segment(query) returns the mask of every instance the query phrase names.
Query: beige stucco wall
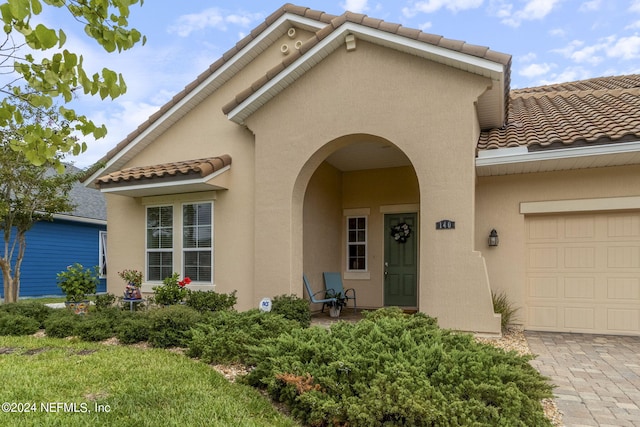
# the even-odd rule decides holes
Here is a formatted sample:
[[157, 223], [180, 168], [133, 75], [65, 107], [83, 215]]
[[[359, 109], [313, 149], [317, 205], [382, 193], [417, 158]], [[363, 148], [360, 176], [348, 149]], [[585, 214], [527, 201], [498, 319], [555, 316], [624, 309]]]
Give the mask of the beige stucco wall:
[[[570, 200], [575, 201], [584, 201], [595, 198], [607, 198], [631, 196], [638, 196], [640, 185], [640, 174], [637, 166], [622, 166], [558, 172], [553, 172], [478, 178], [477, 195], [477, 219], [476, 246], [483, 254], [486, 261], [492, 288], [499, 291], [504, 290], [516, 307], [524, 307], [525, 299], [525, 215], [520, 213], [520, 203], [525, 202]], [[495, 248], [487, 248], [488, 234], [493, 227], [499, 232], [500, 244]], [[521, 312], [519, 322], [523, 321]]]
[[[301, 293], [303, 266], [303, 209], [306, 187], [314, 171], [330, 153], [349, 143], [343, 136], [357, 134], [375, 135], [393, 143], [407, 155], [415, 169], [420, 189], [420, 310], [438, 317], [443, 326], [466, 330], [499, 331], [499, 318], [493, 315], [488, 282], [483, 258], [474, 250], [475, 173], [474, 160], [478, 130], [474, 103], [490, 83], [486, 79], [360, 41], [357, 50], [349, 53], [342, 49], [335, 52], [247, 119], [246, 123], [255, 135], [256, 170], [255, 229], [255, 286], [268, 286], [282, 293]], [[442, 218], [456, 221], [456, 230], [436, 231], [434, 223]], [[280, 251], [273, 253], [273, 240], [278, 240]]]
[[[229, 154], [232, 158], [232, 167], [225, 178], [230, 190], [216, 192], [215, 196], [204, 196], [205, 200], [214, 200], [214, 289], [219, 292], [238, 291], [237, 309], [242, 310], [257, 306], [254, 300], [254, 190], [254, 139], [250, 131], [229, 121], [222, 111], [221, 107], [283, 59], [280, 49], [283, 43], [291, 43], [309, 37], [310, 33], [298, 29], [295, 40], [284, 35], [258, 57], [247, 65], [228, 82], [163, 133], [129, 162], [125, 167], [154, 165], [181, 160], [187, 160]], [[150, 202], [142, 199], [107, 194], [109, 236], [109, 268], [107, 280], [107, 291], [120, 295], [125, 285], [116, 273], [131, 267], [145, 272], [145, 205]], [[182, 200], [202, 200], [204, 195], [194, 194], [183, 197], [171, 195], [153, 198], [153, 204], [174, 204], [179, 207]], [[178, 250], [174, 255], [174, 271], [181, 272], [181, 255]], [[266, 287], [260, 295], [273, 296], [277, 290], [270, 291], [259, 279], [260, 287]], [[146, 282], [142, 289], [149, 292], [156, 283]]]

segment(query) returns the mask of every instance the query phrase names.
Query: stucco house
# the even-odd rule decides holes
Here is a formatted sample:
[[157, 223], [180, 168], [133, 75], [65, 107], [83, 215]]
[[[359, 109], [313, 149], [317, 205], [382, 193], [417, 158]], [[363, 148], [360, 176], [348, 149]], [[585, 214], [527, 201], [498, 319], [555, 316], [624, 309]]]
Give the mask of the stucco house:
[[[292, 293], [304, 296], [302, 276], [306, 274], [315, 290], [323, 289], [322, 271], [340, 271], [345, 285], [356, 289], [359, 307], [404, 306], [435, 316], [443, 327], [499, 334], [501, 318], [493, 312], [491, 291], [504, 291], [519, 308], [519, 320], [527, 329], [622, 334], [640, 334], [640, 76], [614, 77], [510, 91], [511, 56], [483, 47], [449, 39], [350, 12], [337, 16], [289, 4], [280, 8], [104, 157], [104, 166], [86, 180], [106, 194], [110, 237], [109, 291], [119, 293], [124, 285], [116, 272], [132, 267], [145, 271], [145, 292], [173, 271], [193, 279], [193, 289], [238, 290], [238, 309], [256, 308], [261, 298]], [[488, 246], [492, 229], [499, 238], [497, 246]]]

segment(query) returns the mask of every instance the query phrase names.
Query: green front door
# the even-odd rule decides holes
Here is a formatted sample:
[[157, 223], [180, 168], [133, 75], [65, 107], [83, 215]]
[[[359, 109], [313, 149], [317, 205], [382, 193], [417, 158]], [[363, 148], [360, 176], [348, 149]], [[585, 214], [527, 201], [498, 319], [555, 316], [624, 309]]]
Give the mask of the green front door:
[[385, 306], [417, 307], [417, 261], [418, 237], [417, 216], [415, 212], [405, 214], [391, 214], [385, 215], [385, 248], [384, 281], [384, 302]]

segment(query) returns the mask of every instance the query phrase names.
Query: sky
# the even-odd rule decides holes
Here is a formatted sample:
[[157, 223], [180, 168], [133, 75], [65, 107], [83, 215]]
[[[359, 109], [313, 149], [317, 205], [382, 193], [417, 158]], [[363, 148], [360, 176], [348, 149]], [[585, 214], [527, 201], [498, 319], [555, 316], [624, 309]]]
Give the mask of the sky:
[[[305, 0], [294, 4], [339, 16], [347, 10], [448, 38], [488, 47], [495, 51], [512, 54], [511, 88], [522, 88], [606, 76], [640, 73], [640, 0], [322, 0]], [[68, 38], [66, 48], [84, 56], [85, 68], [94, 72], [105, 66], [123, 74], [128, 87], [127, 93], [113, 101], [101, 101], [99, 97], [81, 96], [73, 102], [74, 109], [108, 128], [107, 137], [97, 141], [86, 140], [89, 148], [83, 155], [67, 159], [82, 168], [92, 165], [180, 91], [285, 2], [262, 0], [207, 1], [203, 0], [174, 1], [164, 0], [146, 0], [142, 6], [133, 6], [129, 23], [147, 36], [147, 44], [122, 53], [108, 54], [84, 34], [82, 25], [69, 19], [59, 11], [47, 11], [37, 17], [53, 28], [63, 28]]]

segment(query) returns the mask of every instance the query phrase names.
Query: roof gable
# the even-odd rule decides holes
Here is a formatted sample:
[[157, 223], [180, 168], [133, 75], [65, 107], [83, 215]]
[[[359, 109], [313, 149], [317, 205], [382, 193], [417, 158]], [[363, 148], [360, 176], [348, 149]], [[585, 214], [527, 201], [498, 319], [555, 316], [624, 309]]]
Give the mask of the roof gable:
[[506, 117], [507, 99], [509, 89], [511, 56], [493, 51], [487, 47], [472, 45], [462, 41], [453, 40], [407, 28], [363, 15], [348, 12], [331, 20], [331, 23], [320, 30], [297, 50], [265, 75], [223, 107], [223, 111], [232, 120], [240, 124], [250, 115], [334, 51], [347, 43], [347, 37], [351, 37], [350, 44], [359, 39], [427, 59], [469, 72], [491, 78], [494, 84], [480, 99], [478, 108], [479, 120], [482, 128], [501, 127]]
[[[255, 101], [265, 103], [266, 99], [276, 95], [272, 90], [276, 81], [282, 82], [285, 77], [289, 83], [294, 81], [297, 73], [304, 72], [306, 67], [320, 60], [343, 43], [343, 36], [349, 32], [356, 33], [358, 37], [410, 53], [444, 61], [467, 68], [472, 72], [480, 72], [492, 78], [496, 84], [481, 99], [479, 113], [481, 123], [487, 123], [488, 127], [503, 124], [507, 100], [511, 56], [493, 51], [485, 47], [473, 45], [389, 23], [350, 12], [337, 16], [290, 4], [285, 4], [268, 17], [246, 37], [225, 53], [205, 71], [109, 152], [87, 173], [85, 183], [92, 184], [100, 176], [120, 170], [137, 154], [147, 147], [156, 138], [229, 80], [240, 70], [285, 34], [292, 25], [314, 32], [315, 36], [286, 57], [284, 61], [240, 94], [224, 108], [225, 114], [240, 107], [245, 114], [256, 110]], [[240, 115], [233, 114], [234, 119], [240, 121]], [[105, 168], [98, 168], [98, 164], [104, 164]]]

